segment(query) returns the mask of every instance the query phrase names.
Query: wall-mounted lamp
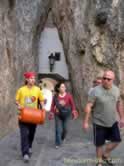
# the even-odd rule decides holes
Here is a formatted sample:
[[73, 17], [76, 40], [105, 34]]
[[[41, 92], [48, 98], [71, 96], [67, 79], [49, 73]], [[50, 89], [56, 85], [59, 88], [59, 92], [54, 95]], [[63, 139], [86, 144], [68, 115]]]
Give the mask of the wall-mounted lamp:
[[54, 68], [55, 62], [56, 61], [60, 61], [60, 54], [62, 53], [58, 52], [53, 53], [55, 54], [51, 53], [50, 56], [47, 58], [49, 58], [49, 62], [50, 72], [52, 72]]
[[52, 52], [49, 57], [47, 58], [49, 58], [49, 62], [50, 72], [52, 72], [54, 67], [55, 61], [55, 57]]

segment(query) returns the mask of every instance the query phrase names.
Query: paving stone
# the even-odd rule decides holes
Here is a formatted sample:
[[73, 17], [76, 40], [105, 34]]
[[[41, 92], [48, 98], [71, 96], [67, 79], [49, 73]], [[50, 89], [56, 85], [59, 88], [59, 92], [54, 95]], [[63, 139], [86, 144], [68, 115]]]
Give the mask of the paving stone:
[[[53, 166], [95, 166], [95, 148], [93, 144], [93, 140], [92, 127], [88, 133], [84, 132], [81, 127], [81, 123], [82, 123], [80, 119], [79, 119], [75, 121], [70, 120], [69, 124], [68, 126], [69, 130], [66, 141], [62, 144], [61, 148], [57, 149], [55, 149], [54, 138], [55, 134], [54, 129], [54, 121], [46, 121], [45, 125], [41, 125], [37, 127], [36, 137], [35, 138], [33, 146], [33, 154], [29, 163], [25, 164], [22, 159], [20, 149], [20, 137], [19, 130], [5, 137], [1, 140], [0, 141], [0, 166]], [[124, 141], [122, 141], [122, 142], [117, 148], [117, 149], [112, 152], [112, 156], [113, 156], [116, 162], [115, 166], [123, 166], [124, 164]]]

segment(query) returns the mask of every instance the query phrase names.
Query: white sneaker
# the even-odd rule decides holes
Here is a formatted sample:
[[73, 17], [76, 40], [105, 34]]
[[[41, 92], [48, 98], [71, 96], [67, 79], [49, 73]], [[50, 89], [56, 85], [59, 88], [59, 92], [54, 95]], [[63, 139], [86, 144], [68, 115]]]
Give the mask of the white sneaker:
[[57, 149], [61, 146], [56, 145], [55, 148]]
[[29, 155], [27, 154], [25, 154], [23, 158], [25, 163], [29, 162]]

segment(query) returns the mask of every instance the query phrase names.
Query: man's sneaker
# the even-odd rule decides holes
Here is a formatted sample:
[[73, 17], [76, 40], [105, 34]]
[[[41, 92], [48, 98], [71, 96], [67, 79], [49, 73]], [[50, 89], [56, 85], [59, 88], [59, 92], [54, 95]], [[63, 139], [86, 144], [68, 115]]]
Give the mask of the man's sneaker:
[[23, 157], [24, 162], [27, 163], [29, 162], [29, 155], [27, 154], [26, 153]]
[[56, 145], [55, 148], [57, 149], [61, 146], [58, 145]]
[[105, 163], [106, 161], [106, 165], [107, 164], [110, 166], [114, 166], [113, 162], [111, 158], [107, 158], [107, 157], [103, 155], [102, 158]]
[[29, 154], [31, 157], [32, 153], [32, 148], [29, 148]]

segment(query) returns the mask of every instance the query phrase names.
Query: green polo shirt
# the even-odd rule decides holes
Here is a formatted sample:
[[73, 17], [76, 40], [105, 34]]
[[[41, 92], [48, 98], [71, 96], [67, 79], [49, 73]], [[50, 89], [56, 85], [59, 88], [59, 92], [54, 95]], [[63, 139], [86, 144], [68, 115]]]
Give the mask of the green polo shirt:
[[93, 123], [97, 124], [101, 126], [110, 127], [117, 121], [117, 113], [116, 106], [118, 99], [119, 101], [120, 96], [120, 92], [118, 88], [114, 85], [109, 89], [105, 89], [102, 85], [95, 87], [89, 95], [88, 99], [88, 103], [89, 102], [95, 103], [94, 104], [92, 111], [93, 119]]

